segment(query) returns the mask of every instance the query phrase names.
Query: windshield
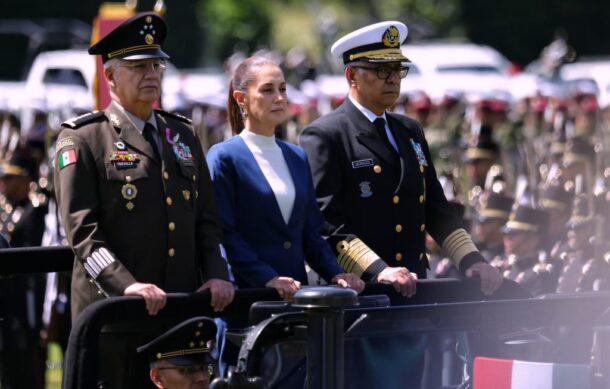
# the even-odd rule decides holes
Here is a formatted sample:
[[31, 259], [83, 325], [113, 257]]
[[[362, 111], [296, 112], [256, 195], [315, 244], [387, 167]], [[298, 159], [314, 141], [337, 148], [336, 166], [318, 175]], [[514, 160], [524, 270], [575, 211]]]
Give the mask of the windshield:
[[488, 74], [497, 74], [499, 75], [503, 73], [496, 67], [489, 65], [445, 65], [436, 67], [439, 73], [465, 72], [470, 72]]

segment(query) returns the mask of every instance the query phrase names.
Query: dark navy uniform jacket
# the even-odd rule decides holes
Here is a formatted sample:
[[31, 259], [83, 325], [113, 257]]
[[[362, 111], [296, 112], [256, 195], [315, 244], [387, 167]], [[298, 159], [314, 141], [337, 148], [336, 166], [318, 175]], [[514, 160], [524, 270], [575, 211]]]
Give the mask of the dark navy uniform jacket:
[[[318, 119], [309, 125], [300, 136], [300, 145], [305, 149], [310, 163], [318, 201], [327, 222], [326, 234], [353, 234], [362, 240], [390, 266], [404, 266], [424, 279], [428, 262], [425, 252], [425, 235], [427, 231], [440, 244], [455, 230], [463, 227], [461, 220], [447, 201], [437, 178], [423, 130], [416, 121], [398, 114], [385, 113], [400, 151], [400, 159], [361, 111], [347, 98], [343, 104], [333, 112]], [[462, 271], [480, 259], [473, 260], [468, 257], [458, 265]]]

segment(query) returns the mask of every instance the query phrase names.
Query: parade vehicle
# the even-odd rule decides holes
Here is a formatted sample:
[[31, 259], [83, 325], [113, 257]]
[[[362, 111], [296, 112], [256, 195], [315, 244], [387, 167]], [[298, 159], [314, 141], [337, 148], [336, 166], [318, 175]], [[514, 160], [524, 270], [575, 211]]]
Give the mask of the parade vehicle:
[[576, 84], [580, 82], [592, 81], [595, 85], [600, 107], [610, 106], [610, 58], [606, 57], [584, 57], [573, 63], [566, 64], [561, 68], [560, 73], [562, 80]]
[[35, 21], [20, 19], [4, 20], [0, 26], [0, 44], [11, 59], [11, 61], [4, 61], [0, 69], [0, 109], [18, 113], [22, 107], [27, 96], [24, 91], [31, 69], [38, 55], [45, 51], [66, 49], [70, 47], [84, 46], [88, 43], [91, 32], [91, 27], [85, 23], [77, 20], [70, 20], [44, 19]]
[[479, 94], [491, 90], [508, 90], [510, 77], [515, 74], [515, 67], [499, 52], [488, 46], [470, 43], [448, 42], [438, 41], [440, 42], [426, 42], [407, 44], [401, 46], [402, 53], [417, 66], [421, 75], [421, 89], [434, 99], [442, 98], [446, 91], [460, 91], [466, 94]]
[[[474, 356], [473, 388], [531, 388], [546, 389], [569, 388], [608, 388], [610, 384], [610, 294], [606, 292], [544, 295], [534, 298], [516, 283], [507, 280], [493, 296], [482, 296], [477, 280], [447, 280], [420, 280], [417, 294], [411, 298], [402, 297], [388, 285], [370, 283], [360, 297], [350, 290], [331, 287], [304, 288], [296, 294], [292, 303], [282, 302], [273, 289], [237, 290], [234, 302], [221, 314], [212, 312], [209, 293], [168, 295], [166, 307], [155, 317], [147, 316], [143, 300], [135, 297], [110, 297], [89, 306], [73, 325], [64, 366], [63, 389], [96, 387], [99, 361], [98, 338], [102, 327], [108, 323], [164, 321], [173, 325], [194, 316], [202, 315], [222, 318], [228, 324], [227, 339], [239, 352], [225, 362], [230, 366], [225, 377], [217, 377], [210, 388], [295, 388], [294, 379], [306, 379], [306, 388], [352, 388], [379, 372], [383, 367], [366, 368], [370, 362], [366, 354], [354, 353], [358, 345], [368, 341], [388, 345], [388, 351], [399, 337], [410, 335], [424, 336], [428, 339], [449, 334], [462, 335], [472, 347], [470, 359]], [[24, 273], [70, 270], [74, 258], [68, 247], [10, 249], [0, 250], [0, 276], [17, 276]], [[382, 372], [387, 375], [376, 377], [377, 387], [392, 388], [392, 376], [400, 372]], [[440, 360], [435, 373], [444, 374], [446, 361]], [[405, 354], [385, 355], [395, 360], [408, 356], [408, 350], [402, 350]], [[578, 359], [578, 349], [589, 350], [588, 358]], [[485, 352], [473, 346], [478, 343], [484, 346]]]

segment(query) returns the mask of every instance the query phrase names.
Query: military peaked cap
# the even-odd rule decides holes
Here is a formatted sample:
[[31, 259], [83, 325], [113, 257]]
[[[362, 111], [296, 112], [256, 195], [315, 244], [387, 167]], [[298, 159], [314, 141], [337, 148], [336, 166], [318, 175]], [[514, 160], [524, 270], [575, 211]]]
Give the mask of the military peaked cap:
[[121, 24], [88, 49], [89, 54], [94, 55], [101, 55], [104, 63], [111, 59], [117, 58], [127, 60], [136, 60], [154, 58], [170, 58], [161, 48], [161, 45], [165, 39], [167, 31], [166, 25], [162, 18], [154, 13], [140, 13]]

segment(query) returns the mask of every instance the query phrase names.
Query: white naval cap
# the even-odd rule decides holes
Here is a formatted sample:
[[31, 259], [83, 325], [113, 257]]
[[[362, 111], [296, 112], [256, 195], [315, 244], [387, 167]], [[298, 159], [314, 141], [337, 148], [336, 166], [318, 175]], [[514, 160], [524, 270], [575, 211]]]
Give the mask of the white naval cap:
[[342, 57], [344, 65], [355, 61], [380, 62], [411, 62], [403, 54], [400, 48], [401, 43], [406, 39], [408, 32], [407, 26], [404, 23], [396, 21], [384, 21], [361, 28], [344, 36], [334, 43], [331, 49], [332, 56]]

